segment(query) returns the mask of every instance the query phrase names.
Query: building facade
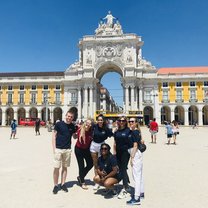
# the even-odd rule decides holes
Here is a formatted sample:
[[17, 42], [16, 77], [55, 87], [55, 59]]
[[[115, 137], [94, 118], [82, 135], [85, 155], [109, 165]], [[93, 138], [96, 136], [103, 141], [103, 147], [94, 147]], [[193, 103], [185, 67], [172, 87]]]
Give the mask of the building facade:
[[0, 117], [1, 125], [9, 125], [12, 119], [18, 120], [23, 117], [38, 117], [44, 120], [53, 120], [62, 119], [67, 110], [73, 107], [77, 109], [78, 113], [78, 119], [85, 119], [89, 117], [93, 117], [95, 111], [99, 109], [117, 111], [117, 107], [107, 91], [103, 94], [103, 87], [100, 83], [101, 78], [108, 72], [115, 72], [121, 75], [121, 85], [123, 89], [123, 113], [139, 110], [143, 112], [143, 122], [147, 124], [151, 120], [155, 117], [160, 124], [166, 121], [178, 120], [182, 125], [189, 125], [196, 122], [200, 125], [208, 125], [208, 67], [170, 68], [157, 69], [148, 61], [143, 58], [142, 51], [143, 42], [141, 37], [134, 34], [129, 34], [123, 33], [122, 26], [110, 12], [99, 24], [94, 35], [84, 36], [79, 42], [79, 59], [71, 65], [63, 72], [39, 72], [17, 73], [0, 73]]

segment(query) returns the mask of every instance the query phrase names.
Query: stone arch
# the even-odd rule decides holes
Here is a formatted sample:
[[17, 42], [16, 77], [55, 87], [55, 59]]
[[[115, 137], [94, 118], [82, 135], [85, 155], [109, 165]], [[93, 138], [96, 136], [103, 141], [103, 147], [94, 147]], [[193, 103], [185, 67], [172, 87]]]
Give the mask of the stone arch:
[[171, 122], [171, 111], [170, 107], [166, 106], [163, 106], [161, 109], [161, 124], [164, 124], [165, 121], [167, 121]]
[[49, 118], [46, 118], [46, 107], [44, 107], [43, 109], [42, 107], [41, 114], [41, 120], [45, 121], [46, 122], [50, 120], [50, 110], [48, 107], [47, 111], [48, 109], [48, 116], [47, 117]]
[[5, 117], [6, 121], [6, 123], [5, 121], [6, 125], [11, 125], [11, 122], [14, 118], [14, 112], [13, 107], [12, 109], [11, 107], [7, 109], [6, 112], [6, 119]]
[[208, 105], [205, 105], [202, 109], [203, 123], [203, 125], [208, 125]]
[[96, 70], [95, 71], [95, 78], [96, 78], [100, 80], [101, 80], [101, 79], [104, 75], [105, 74], [109, 72], [116, 72], [121, 75], [122, 78], [124, 76], [123, 71], [124, 71], [122, 66], [121, 65], [121, 64], [116, 63], [112, 61], [108, 61], [103, 63], [102, 63], [98, 65]]
[[142, 120], [144, 120], [144, 124], [147, 125], [149, 124], [150, 120], [153, 120], [153, 108], [150, 106], [146, 106], [143, 110], [144, 119]]
[[174, 120], [178, 122], [180, 125], [184, 125], [185, 119], [184, 117], [185, 113], [184, 108], [181, 106], [176, 106], [174, 112]]
[[194, 123], [198, 123], [198, 108], [195, 106], [193, 105], [188, 108], [188, 113], [189, 125], [193, 125]]
[[26, 110], [23, 108], [19, 108], [17, 112], [18, 121], [17, 122], [19, 123], [20, 118], [25, 118], [26, 116]]
[[33, 107], [29, 110], [29, 117], [32, 118], [38, 118], [38, 112], [37, 108]]
[[54, 123], [58, 120], [62, 120], [62, 112], [63, 112], [61, 108], [60, 107], [56, 107], [53, 111], [53, 119]]

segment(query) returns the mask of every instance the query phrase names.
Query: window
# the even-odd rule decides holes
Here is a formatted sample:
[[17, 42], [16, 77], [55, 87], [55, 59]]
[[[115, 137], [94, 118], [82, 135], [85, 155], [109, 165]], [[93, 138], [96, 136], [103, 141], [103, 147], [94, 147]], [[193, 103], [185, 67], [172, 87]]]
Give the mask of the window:
[[44, 85], [43, 88], [44, 90], [48, 90], [48, 85]]
[[168, 82], [163, 82], [163, 86], [162, 84], [163, 87], [168, 87]]
[[9, 85], [8, 88], [8, 90], [13, 90], [13, 86], [11, 85]]
[[190, 84], [191, 88], [192, 87], [196, 86], [195, 81], [191, 81]]
[[60, 85], [56, 85], [56, 90], [60, 90], [61, 88], [61, 86]]
[[43, 104], [45, 104], [48, 100], [48, 93], [43, 93]]
[[168, 101], [169, 99], [168, 95], [168, 91], [163, 91], [163, 98], [162, 96], [163, 101]]
[[176, 82], [176, 87], [181, 87], [182, 85], [182, 83], [180, 82]]
[[31, 102], [32, 104], [36, 104], [36, 93], [32, 93], [31, 96]]
[[56, 93], [56, 94], [55, 100], [56, 98], [55, 102], [57, 103], [60, 103], [61, 99], [60, 98], [60, 93]]
[[22, 104], [24, 103], [24, 94], [22, 93], [20, 93], [19, 98], [19, 103]]
[[182, 100], [182, 91], [178, 90], [180, 91], [176, 91], [176, 99], [178, 100]]
[[204, 98], [208, 99], [208, 90], [205, 90], [204, 93]]
[[208, 81], [204, 81], [204, 86], [208, 86]]
[[20, 90], [24, 90], [24, 85], [20, 85]]
[[32, 85], [31, 89], [34, 90], [36, 90], [37, 86], [36, 88], [36, 85]]
[[8, 104], [12, 104], [13, 98], [13, 94], [12, 93], [8, 93]]
[[71, 95], [71, 101], [73, 102], [77, 102], [77, 97], [75, 92], [72, 92]]
[[196, 99], [196, 91], [195, 90], [191, 90], [190, 93], [190, 99], [192, 100]]
[[144, 101], [151, 101], [151, 95], [150, 91], [145, 91], [144, 94]]

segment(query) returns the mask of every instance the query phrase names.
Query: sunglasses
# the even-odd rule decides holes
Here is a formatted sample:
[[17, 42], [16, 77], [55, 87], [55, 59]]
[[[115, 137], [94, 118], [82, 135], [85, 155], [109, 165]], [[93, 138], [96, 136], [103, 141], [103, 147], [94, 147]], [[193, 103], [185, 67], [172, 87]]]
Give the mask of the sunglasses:
[[108, 148], [107, 147], [103, 147], [103, 148], [100, 149], [102, 150], [108, 150]]
[[118, 120], [118, 122], [126, 122], [126, 120]]
[[127, 121], [130, 123], [134, 123], [136, 121], [129, 120], [131, 121]]

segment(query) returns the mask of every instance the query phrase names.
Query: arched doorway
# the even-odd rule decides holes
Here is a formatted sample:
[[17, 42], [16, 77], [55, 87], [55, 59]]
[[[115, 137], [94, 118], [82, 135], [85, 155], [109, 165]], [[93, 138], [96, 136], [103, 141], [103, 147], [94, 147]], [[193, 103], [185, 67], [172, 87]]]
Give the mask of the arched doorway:
[[6, 123], [5, 121], [6, 125], [11, 125], [11, 122], [14, 118], [14, 110], [12, 108], [8, 108], [6, 111]]
[[163, 106], [161, 109], [161, 124], [164, 124], [165, 121], [167, 121], [171, 122], [171, 111], [169, 107], [167, 106]]
[[146, 106], [143, 111], [144, 119], [144, 124], [147, 125], [149, 124], [150, 120], [153, 120], [153, 108], [149, 106]]
[[208, 106], [207, 105], [202, 108], [203, 120], [203, 125], [208, 125]]
[[32, 118], [38, 118], [38, 110], [34, 107], [30, 109], [29, 112], [29, 117]]
[[21, 118], [25, 118], [26, 112], [24, 108], [20, 108], [20, 110], [19, 108], [17, 112], [18, 116], [18, 124], [20, 119]]
[[54, 123], [58, 120], [62, 120], [62, 109], [60, 107], [56, 107], [53, 112], [53, 117]]
[[174, 120], [177, 121], [180, 125], [184, 125], [184, 108], [181, 106], [176, 106], [175, 111], [174, 109], [175, 116]]
[[48, 109], [47, 117], [49, 118], [46, 118], [46, 108], [43, 108], [41, 111], [41, 119], [46, 122], [47, 121], [51, 120], [50, 119], [50, 109]]
[[193, 125], [194, 123], [198, 123], [198, 108], [195, 106], [190, 106], [188, 110], [188, 113], [189, 125]]

